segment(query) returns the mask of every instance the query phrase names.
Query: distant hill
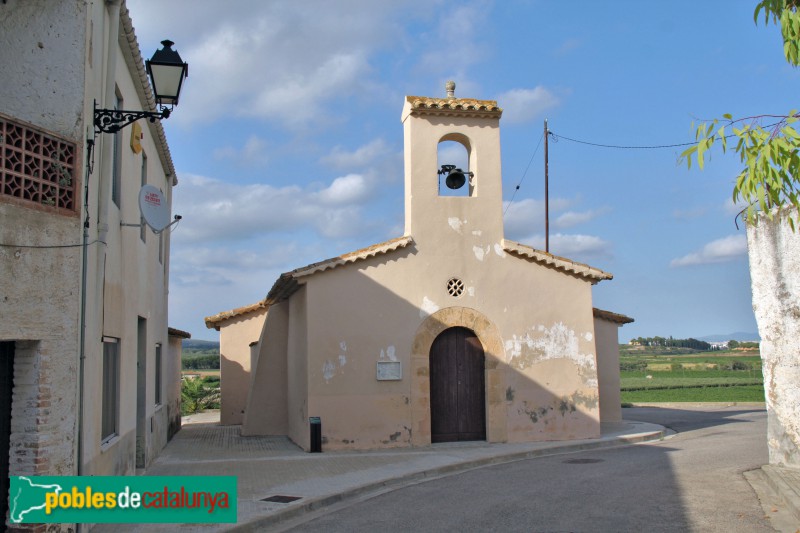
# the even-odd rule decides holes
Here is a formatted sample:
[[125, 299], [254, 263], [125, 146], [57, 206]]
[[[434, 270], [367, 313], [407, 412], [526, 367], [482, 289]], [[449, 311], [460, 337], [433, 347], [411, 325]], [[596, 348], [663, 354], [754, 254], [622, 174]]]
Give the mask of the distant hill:
[[185, 349], [198, 351], [219, 350], [219, 341], [212, 341], [189, 339], [184, 339], [182, 342], [182, 348]]
[[760, 337], [757, 333], [739, 332], [733, 332], [735, 333], [710, 335], [702, 337], [698, 337], [698, 339], [707, 342], [722, 342], [730, 340], [736, 340], [742, 342], [760, 342]]

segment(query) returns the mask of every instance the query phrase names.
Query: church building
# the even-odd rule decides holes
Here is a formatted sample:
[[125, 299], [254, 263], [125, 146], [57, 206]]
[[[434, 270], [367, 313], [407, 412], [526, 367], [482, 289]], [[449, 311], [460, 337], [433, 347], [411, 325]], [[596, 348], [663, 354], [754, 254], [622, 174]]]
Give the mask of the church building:
[[[450, 81], [447, 98], [406, 97], [402, 113], [405, 150], [405, 228], [403, 236], [282, 274], [262, 301], [206, 318], [206, 325], [221, 332], [222, 376], [222, 424], [242, 424], [242, 435], [287, 435], [306, 451], [311, 448], [310, 424], [320, 422], [323, 450], [421, 446], [437, 442], [472, 440], [514, 442], [598, 438], [602, 422], [620, 421], [617, 328], [633, 319], [592, 308], [592, 285], [612, 278], [612, 274], [504, 238], [499, 123], [502, 113], [496, 101], [456, 98]], [[467, 168], [438, 165], [439, 144], [449, 140], [465, 147]]]

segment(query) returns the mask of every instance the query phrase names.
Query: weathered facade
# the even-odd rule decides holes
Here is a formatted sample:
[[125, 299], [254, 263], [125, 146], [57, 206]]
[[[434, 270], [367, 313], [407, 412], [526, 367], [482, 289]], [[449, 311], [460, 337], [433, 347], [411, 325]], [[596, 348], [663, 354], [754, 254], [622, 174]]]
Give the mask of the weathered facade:
[[760, 346], [768, 421], [768, 438], [769, 460], [771, 465], [800, 468], [800, 235], [789, 226], [788, 217], [793, 216], [797, 226], [798, 213], [796, 209], [789, 208], [782, 211], [775, 211], [772, 218], [763, 213], [758, 215], [756, 220], [747, 225], [748, 250], [754, 311], [761, 339]]
[[[43, 0], [8, 0], [0, 4], [0, 206], [0, 362], [0, 391], [9, 395], [0, 402], [0, 456], [10, 475], [128, 475], [149, 464], [180, 424], [179, 366], [180, 344], [181, 332], [167, 330], [169, 235], [139, 227], [138, 191], [146, 183], [161, 189], [170, 205], [177, 179], [161, 124], [143, 122], [114, 134], [94, 134], [94, 107], [153, 110], [155, 105], [125, 1]], [[0, 494], [4, 521], [8, 494], [5, 486]]]
[[[220, 329], [222, 358], [251, 365], [245, 376], [222, 374], [223, 416], [234, 422], [236, 409], [243, 409], [242, 434], [285, 434], [305, 449], [310, 448], [309, 417], [320, 417], [325, 449], [359, 449], [426, 445], [436, 441], [471, 440], [507, 442], [593, 438], [600, 436], [601, 395], [598, 383], [598, 359], [591, 285], [613, 277], [608, 273], [503, 238], [499, 121], [502, 111], [494, 101], [445, 98], [407, 97], [402, 114], [405, 136], [405, 236], [283, 274], [264, 300], [255, 305], [207, 318], [206, 325]], [[453, 140], [465, 149], [470, 167], [464, 195], [443, 195], [437, 177], [439, 143]], [[240, 406], [231, 391], [247, 387], [246, 403]]]

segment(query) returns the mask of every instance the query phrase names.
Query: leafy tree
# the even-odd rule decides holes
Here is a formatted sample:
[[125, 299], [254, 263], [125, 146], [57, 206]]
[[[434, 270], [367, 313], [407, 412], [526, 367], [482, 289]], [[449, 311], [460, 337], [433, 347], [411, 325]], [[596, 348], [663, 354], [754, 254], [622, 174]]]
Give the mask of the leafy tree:
[[[739, 156], [744, 166], [737, 177], [733, 192], [734, 203], [740, 200], [747, 204], [747, 218], [753, 220], [757, 208], [772, 216], [771, 208], [792, 206], [800, 211], [800, 132], [794, 127], [800, 116], [795, 109], [785, 115], [761, 115], [734, 119], [731, 114], [724, 114], [723, 118], [701, 123], [696, 128], [696, 143], [682, 153], [681, 158], [686, 160], [689, 169], [694, 156], [699, 167], [703, 169], [706, 153], [716, 144], [720, 145], [723, 152], [728, 152], [728, 138], [737, 138], [733, 149]], [[800, 66], [800, 0], [762, 0], [756, 6], [754, 17], [756, 25], [762, 13], [765, 24], [774, 23], [780, 25], [786, 60], [793, 66]], [[791, 215], [788, 219], [791, 228], [795, 230], [795, 220]]]
[[728, 348], [733, 349], [737, 348], [739, 346], [739, 342], [733, 339], [728, 341]]
[[212, 407], [211, 406], [219, 401], [220, 392], [218, 387], [209, 386], [203, 379], [197, 378], [192, 379], [183, 379], [181, 386], [181, 411], [183, 415], [193, 414]]

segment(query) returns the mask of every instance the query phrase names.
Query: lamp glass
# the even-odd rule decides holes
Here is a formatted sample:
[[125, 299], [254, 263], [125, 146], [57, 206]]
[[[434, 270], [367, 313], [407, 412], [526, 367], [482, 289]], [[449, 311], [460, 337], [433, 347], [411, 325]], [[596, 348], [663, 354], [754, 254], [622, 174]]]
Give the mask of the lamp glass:
[[160, 103], [168, 105], [173, 105], [177, 103], [178, 98], [184, 75], [184, 69], [182, 64], [174, 65], [155, 64], [150, 62], [150, 69], [153, 87], [156, 99]]

